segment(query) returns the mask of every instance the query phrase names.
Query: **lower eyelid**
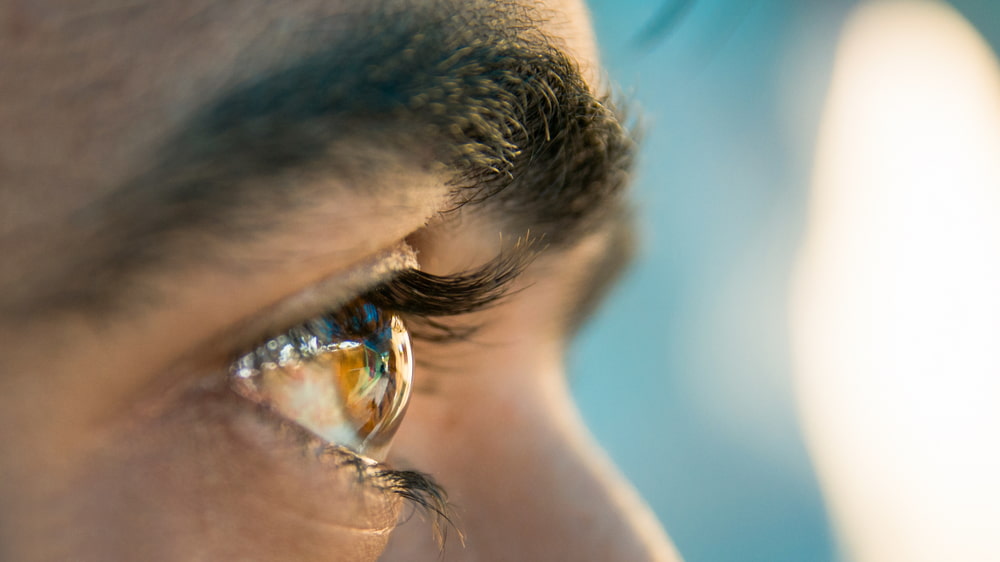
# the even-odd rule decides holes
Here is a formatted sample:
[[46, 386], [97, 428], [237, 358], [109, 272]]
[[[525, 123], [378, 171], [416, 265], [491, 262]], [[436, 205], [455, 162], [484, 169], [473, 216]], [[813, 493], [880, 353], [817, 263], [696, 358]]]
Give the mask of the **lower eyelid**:
[[[224, 549], [225, 556], [207, 556], [213, 559], [246, 559], [255, 553], [234, 556], [230, 548], [239, 548], [247, 533], [262, 534], [278, 541], [300, 540], [328, 548], [335, 547], [338, 540], [369, 541], [360, 531], [370, 530], [373, 552], [383, 547], [389, 529], [396, 524], [403, 500], [380, 479], [378, 468], [359, 462], [350, 452], [318, 449], [307, 432], [283, 422], [274, 415], [231, 392], [221, 372], [178, 394], [158, 412], [117, 428], [107, 437], [109, 445], [93, 456], [82, 479], [87, 495], [79, 509], [114, 515], [115, 525], [135, 536], [138, 543], [161, 544], [166, 539], [182, 550], [195, 537], [211, 539]], [[180, 554], [176, 559], [191, 559]]]
[[[425, 513], [431, 521], [433, 534], [438, 542], [443, 545], [449, 529], [458, 531], [453, 522], [453, 513], [445, 490], [428, 475], [412, 470], [396, 470], [385, 464], [372, 461], [345, 448], [327, 443], [311, 432], [264, 406], [248, 402], [240, 416], [247, 414], [253, 417], [243, 419], [238, 425], [238, 441], [245, 443], [255, 442], [261, 438], [260, 431], [270, 434], [263, 440], [263, 447], [269, 454], [301, 459], [302, 462], [319, 465], [326, 471], [336, 472], [339, 478], [352, 478], [359, 492], [373, 490], [396, 501], [405, 500]], [[274, 446], [274, 438], [281, 440], [281, 445]]]
[[265, 452], [268, 457], [279, 457], [282, 463], [293, 460], [318, 466], [327, 474], [336, 472], [338, 478], [352, 480], [357, 492], [369, 494], [373, 492], [387, 496], [390, 501], [407, 500], [431, 516], [434, 533], [447, 533], [447, 528], [453, 527], [446, 491], [429, 476], [414, 470], [396, 470], [385, 464], [372, 461], [343, 447], [329, 444], [311, 432], [264, 406], [246, 401], [227, 388], [212, 390], [210, 401], [233, 402], [236, 410], [230, 412], [232, 437], [239, 446]]

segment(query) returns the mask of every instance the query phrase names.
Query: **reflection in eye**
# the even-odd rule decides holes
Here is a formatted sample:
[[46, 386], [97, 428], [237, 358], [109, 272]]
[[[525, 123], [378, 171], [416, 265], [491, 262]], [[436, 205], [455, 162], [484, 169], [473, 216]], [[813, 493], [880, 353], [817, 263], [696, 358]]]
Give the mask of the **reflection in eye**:
[[410, 337], [399, 316], [386, 313], [370, 302], [357, 300], [335, 313], [315, 318], [263, 343], [237, 360], [231, 367], [231, 385], [242, 396], [269, 407], [330, 443], [346, 447], [374, 460], [383, 458], [405, 412], [410, 392], [413, 366]]

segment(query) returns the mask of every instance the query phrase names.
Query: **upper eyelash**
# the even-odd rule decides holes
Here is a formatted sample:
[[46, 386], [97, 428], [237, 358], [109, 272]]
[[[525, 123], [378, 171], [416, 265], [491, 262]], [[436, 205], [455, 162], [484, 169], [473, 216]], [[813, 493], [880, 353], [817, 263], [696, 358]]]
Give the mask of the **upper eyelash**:
[[540, 252], [534, 242], [521, 240], [510, 249], [502, 252], [496, 257], [479, 268], [450, 275], [440, 276], [427, 273], [417, 269], [404, 270], [388, 281], [366, 293], [362, 298], [384, 309], [407, 316], [410, 324], [417, 323], [416, 329], [410, 328], [415, 338], [436, 341], [451, 341], [463, 339], [472, 334], [479, 326], [475, 325], [458, 326], [446, 325], [434, 319], [471, 313], [490, 307], [509, 295], [512, 284]]
[[488, 307], [506, 295], [510, 285], [530, 263], [533, 254], [523, 250], [516, 249], [501, 254], [480, 268], [462, 273], [444, 276], [433, 275], [417, 269], [404, 270], [390, 281], [369, 292], [364, 298], [383, 307], [401, 313], [435, 317], [451, 316], [473, 312]]
[[[465, 339], [481, 327], [477, 325], [454, 326], [438, 322], [435, 318], [466, 314], [487, 308], [507, 296], [513, 283], [538, 254], [535, 242], [523, 239], [479, 268], [451, 275], [440, 276], [427, 273], [414, 268], [403, 270], [390, 279], [359, 297], [362, 301], [388, 312], [407, 316], [411, 337], [436, 342], [448, 342]], [[236, 376], [249, 377], [262, 365], [270, 363], [280, 366], [312, 357], [337, 341], [337, 336], [324, 328], [337, 323], [338, 308], [291, 327], [277, 335], [265, 339], [246, 352], [236, 356], [230, 365], [230, 372]]]
[[[386, 311], [404, 316], [408, 324], [416, 324], [418, 329], [409, 331], [414, 338], [437, 341], [452, 341], [463, 338], [474, 332], [477, 326], [446, 326], [434, 319], [474, 312], [489, 307], [509, 294], [510, 286], [539, 253], [536, 242], [522, 239], [512, 247], [477, 269], [444, 276], [433, 275], [414, 268], [400, 270], [391, 278], [357, 297]], [[247, 338], [242, 346], [233, 346], [234, 351], [243, 348], [239, 353], [234, 353], [233, 368], [238, 368], [237, 362], [248, 360], [248, 355], [254, 354], [269, 343], [281, 344], [300, 340], [295, 337], [296, 332], [307, 331], [311, 323], [336, 315], [342, 306], [353, 299], [346, 299], [344, 303], [284, 328], [257, 334], [256, 338]]]

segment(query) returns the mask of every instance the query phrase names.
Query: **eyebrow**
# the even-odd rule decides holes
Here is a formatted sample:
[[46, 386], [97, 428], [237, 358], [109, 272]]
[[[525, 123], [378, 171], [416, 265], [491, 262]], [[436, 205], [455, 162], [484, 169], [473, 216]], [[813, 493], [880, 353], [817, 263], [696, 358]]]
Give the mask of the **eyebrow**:
[[[361, 163], [330, 148], [350, 143], [399, 151], [429, 151], [429, 159], [448, 172], [454, 208], [472, 207], [491, 216], [516, 237], [528, 231], [557, 249], [621, 214], [622, 196], [632, 164], [634, 142], [613, 103], [592, 93], [574, 62], [537, 27], [541, 14], [511, 3], [442, 2], [391, 14], [373, 7], [367, 13], [353, 14], [324, 50], [230, 89], [202, 108], [162, 147], [160, 161], [81, 213], [77, 221], [99, 225], [98, 255], [88, 256], [67, 279], [73, 281], [45, 300], [54, 305], [101, 305], [113, 299], [138, 270], [200, 257], [167, 252], [169, 241], [180, 234], [231, 243], [262, 234], [261, 209], [273, 216], [291, 215], [304, 204], [295, 181], [281, 181], [299, 169], [338, 176], [363, 173]], [[372, 186], [370, 182], [356, 182], [370, 197], [385, 196], [406, 186]], [[201, 259], [212, 259], [210, 244]]]

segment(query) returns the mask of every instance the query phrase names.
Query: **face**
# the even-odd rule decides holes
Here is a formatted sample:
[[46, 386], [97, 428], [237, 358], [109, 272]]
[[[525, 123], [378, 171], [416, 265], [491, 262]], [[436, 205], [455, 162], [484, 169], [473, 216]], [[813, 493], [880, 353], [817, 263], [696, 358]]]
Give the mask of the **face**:
[[598, 84], [594, 47], [582, 4], [570, 1], [523, 5], [513, 2], [119, 2], [14, 3], [0, 9], [0, 192], [2, 196], [0, 295], [0, 440], [0, 549], [5, 560], [150, 560], [425, 560], [439, 557], [444, 532], [444, 559], [666, 560], [674, 554], [654, 518], [589, 439], [568, 396], [562, 356], [569, 337], [628, 254], [624, 196], [632, 143]]

